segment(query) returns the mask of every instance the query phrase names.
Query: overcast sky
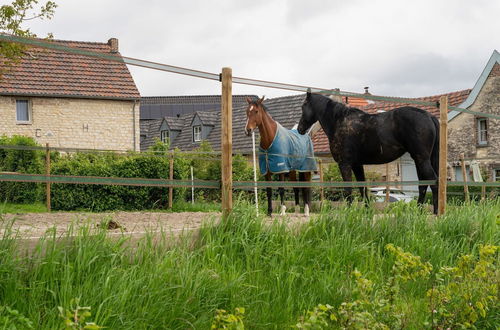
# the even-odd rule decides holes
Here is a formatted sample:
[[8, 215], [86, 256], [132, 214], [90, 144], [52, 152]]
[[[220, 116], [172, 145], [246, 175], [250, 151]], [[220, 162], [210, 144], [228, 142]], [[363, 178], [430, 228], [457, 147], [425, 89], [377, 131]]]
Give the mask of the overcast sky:
[[[31, 23], [32, 30], [41, 37], [51, 31], [56, 39], [105, 42], [111, 37], [119, 38], [121, 55], [167, 64], [216, 73], [226, 66], [231, 67], [235, 76], [325, 88], [339, 88], [344, 91], [363, 92], [363, 86], [369, 86], [372, 94], [400, 96], [425, 96], [472, 88], [495, 48], [500, 51], [500, 0], [494, 0], [307, 0], [226, 0], [222, 1], [190, 0], [165, 1], [159, 0], [55, 0], [59, 6], [52, 20]], [[220, 94], [221, 83], [135, 67], [129, 67], [142, 96]], [[233, 85], [233, 94], [257, 94], [272, 97], [292, 94], [292, 92], [241, 85]], [[1, 4], [12, 0], [0, 0]]]

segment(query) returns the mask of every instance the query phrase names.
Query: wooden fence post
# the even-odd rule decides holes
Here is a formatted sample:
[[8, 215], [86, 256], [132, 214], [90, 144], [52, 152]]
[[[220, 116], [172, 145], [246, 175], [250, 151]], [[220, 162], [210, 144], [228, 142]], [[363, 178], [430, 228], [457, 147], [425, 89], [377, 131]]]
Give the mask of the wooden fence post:
[[222, 85], [221, 114], [222, 119], [221, 124], [221, 138], [222, 162], [221, 166], [222, 190], [222, 215], [224, 220], [229, 215], [232, 209], [232, 69], [227, 67], [222, 69], [221, 79]]
[[172, 182], [174, 174], [174, 155], [173, 150], [170, 154], [169, 161], [169, 179], [171, 180], [170, 183], [169, 190], [168, 203], [168, 207], [171, 209], [173, 206], [173, 189]]
[[[48, 212], [51, 212], [51, 184], [49, 180], [46, 184], [46, 207]], [[49, 176], [51, 171], [50, 169], [51, 167], [50, 150], [49, 143], [46, 143], [46, 170], [46, 175]]]
[[[390, 187], [388, 183], [386, 185], [386, 187], [385, 202], [388, 203], [389, 203], [390, 199]], [[385, 169], [386, 171], [386, 182], [389, 182], [390, 181], [389, 174], [389, 163], [386, 163]]]
[[464, 153], [461, 153], [460, 156], [462, 173], [464, 184], [464, 189], [465, 201], [468, 202], [469, 202], [469, 194], [467, 182], [467, 177], [466, 168], [465, 164]]
[[321, 205], [323, 204], [324, 200], [324, 189], [323, 182], [324, 184], [323, 168], [322, 159], [318, 159], [319, 171], [320, 179], [321, 185], [322, 183], [320, 190], [320, 199]]
[[440, 113], [440, 138], [439, 153], [439, 157], [438, 200], [438, 215], [441, 215], [445, 213], [447, 197], [447, 158], [448, 154], [447, 147], [447, 132], [448, 110], [448, 96], [441, 96], [439, 103]]

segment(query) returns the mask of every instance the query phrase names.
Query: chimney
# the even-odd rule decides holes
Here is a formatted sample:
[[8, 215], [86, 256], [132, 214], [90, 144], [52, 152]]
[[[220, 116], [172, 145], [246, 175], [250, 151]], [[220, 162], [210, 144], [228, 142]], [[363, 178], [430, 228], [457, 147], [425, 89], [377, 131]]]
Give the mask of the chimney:
[[118, 53], [119, 49], [118, 39], [116, 38], [110, 38], [108, 41], [108, 45], [110, 46], [112, 54], [113, 53]]
[[364, 93], [364, 94], [368, 95], [372, 95], [369, 93], [369, 87], [364, 87], [365, 92]]

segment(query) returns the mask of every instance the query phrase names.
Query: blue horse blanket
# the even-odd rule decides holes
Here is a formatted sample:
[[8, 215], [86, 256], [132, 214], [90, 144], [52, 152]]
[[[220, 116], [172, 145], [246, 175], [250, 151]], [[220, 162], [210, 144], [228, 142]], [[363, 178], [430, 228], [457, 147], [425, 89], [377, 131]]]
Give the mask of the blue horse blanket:
[[312, 140], [308, 134], [300, 135], [296, 129], [288, 130], [277, 123], [277, 132], [269, 148], [265, 150], [259, 147], [259, 164], [260, 170], [263, 175], [269, 172], [275, 174], [288, 172], [293, 170], [301, 172], [309, 172], [317, 170], [317, 164], [314, 155]]

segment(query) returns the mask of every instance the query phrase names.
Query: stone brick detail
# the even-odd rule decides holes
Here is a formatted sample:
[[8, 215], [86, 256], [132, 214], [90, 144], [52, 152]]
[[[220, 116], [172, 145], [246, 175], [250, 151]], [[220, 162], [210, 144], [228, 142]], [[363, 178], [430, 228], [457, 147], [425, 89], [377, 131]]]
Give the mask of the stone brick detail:
[[[448, 123], [448, 162], [456, 167], [459, 163], [459, 156], [462, 151], [465, 155], [465, 159], [477, 159], [483, 169], [488, 173], [488, 177], [491, 177], [493, 168], [500, 168], [500, 120], [486, 117], [487, 121], [488, 135], [488, 144], [485, 146], [478, 146], [477, 127], [477, 119], [482, 117], [466, 113], [461, 113]], [[500, 66], [497, 62], [494, 67], [475, 101], [469, 108], [469, 110], [500, 115]]]
[[[14, 97], [0, 96], [0, 135], [23, 135], [32, 137], [41, 145], [48, 143], [54, 147], [114, 150], [124, 151], [131, 150], [139, 150], [140, 137], [139, 116], [139, 103], [132, 101], [100, 100], [60, 98]], [[16, 122], [16, 103], [17, 99], [30, 100], [32, 115], [31, 124], [20, 124]]]
[[489, 77], [500, 77], [500, 64], [496, 63], [492, 69], [489, 75]]

